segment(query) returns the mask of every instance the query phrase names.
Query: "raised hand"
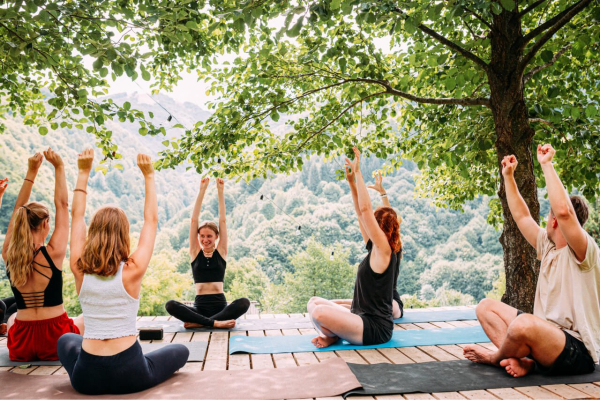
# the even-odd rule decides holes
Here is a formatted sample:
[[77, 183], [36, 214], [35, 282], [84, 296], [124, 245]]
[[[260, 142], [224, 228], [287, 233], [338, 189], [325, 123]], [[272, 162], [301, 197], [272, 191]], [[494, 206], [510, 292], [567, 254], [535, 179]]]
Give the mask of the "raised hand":
[[352, 169], [352, 164], [350, 160], [347, 157], [345, 163], [346, 178], [350, 184], [354, 184], [355, 182], [355, 172], [353, 168]]
[[355, 173], [358, 172], [360, 172], [360, 158], [361, 154], [358, 148], [356, 146], [352, 148], [355, 155], [355, 158], [353, 162], [354, 166], [353, 169]]
[[44, 158], [41, 153], [38, 152], [28, 159], [28, 167], [29, 171], [36, 172], [38, 171], [44, 159]]
[[80, 171], [85, 172], [90, 172], [92, 167], [94, 155], [94, 153], [93, 149], [85, 149], [82, 153], [78, 155], [78, 161], [77, 159], [78, 168]]
[[0, 200], [2, 197], [3, 196], [8, 184], [8, 178], [3, 178], [5, 179], [0, 179]]
[[367, 187], [375, 190], [381, 194], [385, 194], [385, 190], [382, 185], [382, 175], [380, 171], [376, 176], [375, 179], [375, 183], [374, 185], [370, 185]]
[[501, 163], [503, 168], [502, 169], [502, 175], [506, 177], [508, 176], [512, 176], [518, 164], [518, 162], [515, 156], [514, 155], [510, 155], [504, 157]]
[[217, 189], [222, 192], [224, 190], [225, 184], [223, 179], [221, 178], [217, 178], [216, 181]]
[[538, 145], [537, 150], [537, 157], [538, 161], [541, 165], [549, 163], [551, 163], [554, 155], [555, 154], [555, 150], [550, 144], [549, 144], [542, 145]]
[[151, 157], [147, 155], [139, 153], [137, 157], [137, 164], [144, 176], [145, 177], [153, 176], [154, 174], [153, 163], [152, 165]]
[[209, 178], [202, 178], [201, 181], [200, 186], [200, 190], [202, 191], [206, 191], [207, 187], [208, 188], [210, 180]]
[[55, 169], [64, 165], [63, 162], [62, 158], [54, 151], [49, 147], [48, 150], [47, 150], [43, 152], [45, 159], [51, 163], [54, 167]]

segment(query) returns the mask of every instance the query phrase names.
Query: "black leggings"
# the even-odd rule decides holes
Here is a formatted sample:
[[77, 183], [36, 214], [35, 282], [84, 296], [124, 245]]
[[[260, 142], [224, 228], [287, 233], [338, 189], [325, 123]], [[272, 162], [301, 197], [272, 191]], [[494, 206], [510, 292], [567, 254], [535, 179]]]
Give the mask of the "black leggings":
[[205, 326], [214, 326], [214, 320], [223, 321], [236, 319], [246, 313], [250, 306], [250, 301], [246, 298], [241, 298], [234, 301], [227, 305], [225, 294], [196, 295], [193, 308], [173, 300], [169, 300], [165, 305], [167, 312], [176, 318], [184, 322], [195, 323]]
[[82, 349], [83, 336], [71, 333], [67, 333], [58, 339], [57, 350], [59, 359], [68, 373], [73, 388], [80, 393], [91, 395], [110, 394], [114, 395], [139, 392], [155, 386], [164, 381], [185, 365], [189, 356], [188, 348], [180, 344], [171, 344], [147, 354], [143, 354], [140, 344], [136, 341], [131, 347], [117, 354], [110, 356], [99, 356], [90, 354]]
[[0, 300], [0, 323], [6, 323], [9, 317], [17, 311], [17, 309], [15, 297], [10, 297]]

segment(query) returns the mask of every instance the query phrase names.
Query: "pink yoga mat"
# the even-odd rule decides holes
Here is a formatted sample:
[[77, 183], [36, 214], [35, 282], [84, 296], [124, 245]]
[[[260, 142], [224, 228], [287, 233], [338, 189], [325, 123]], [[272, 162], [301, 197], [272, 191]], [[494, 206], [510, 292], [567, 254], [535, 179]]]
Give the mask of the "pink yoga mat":
[[206, 399], [267, 399], [332, 397], [362, 387], [346, 363], [340, 358], [326, 360], [314, 365], [291, 368], [222, 371], [180, 372], [161, 384], [145, 391], [126, 395], [85, 396], [75, 391], [71, 386], [67, 375], [23, 375], [0, 371], [0, 398], [9, 399], [75, 399], [80, 398], [179, 399], [183, 398]]

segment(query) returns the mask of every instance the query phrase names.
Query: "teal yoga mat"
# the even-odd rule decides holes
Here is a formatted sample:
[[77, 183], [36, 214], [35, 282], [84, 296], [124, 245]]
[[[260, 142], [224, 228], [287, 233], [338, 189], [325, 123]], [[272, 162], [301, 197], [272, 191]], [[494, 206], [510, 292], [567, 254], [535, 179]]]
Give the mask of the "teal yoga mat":
[[242, 336], [232, 336], [229, 341], [229, 354], [243, 353], [258, 354], [267, 354], [313, 352], [364, 349], [407, 347], [455, 344], [480, 343], [490, 341], [480, 326], [451, 328], [412, 330], [397, 330], [393, 332], [392, 339], [384, 344], [365, 346], [354, 345], [342, 340], [324, 349], [317, 348], [311, 342], [313, 335], [273, 336], [258, 337]]
[[452, 321], [473, 320], [477, 320], [475, 309], [463, 309], [459, 310], [444, 310], [422, 311], [409, 311], [405, 310], [403, 317], [394, 320], [394, 323], [420, 323], [435, 322]]

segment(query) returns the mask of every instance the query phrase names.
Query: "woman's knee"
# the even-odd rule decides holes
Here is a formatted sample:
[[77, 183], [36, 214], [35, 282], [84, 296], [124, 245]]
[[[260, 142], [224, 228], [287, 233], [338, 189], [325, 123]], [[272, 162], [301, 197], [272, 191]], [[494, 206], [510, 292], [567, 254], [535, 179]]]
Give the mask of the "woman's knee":
[[74, 333], [66, 333], [59, 338], [57, 342], [57, 352], [60, 359], [75, 351], [79, 351], [81, 347], [82, 341], [83, 340], [82, 336]]
[[169, 313], [171, 316], [176, 309], [178, 304], [179, 303], [173, 300], [170, 300], [165, 303], [165, 308], [168, 314]]
[[243, 311], [243, 313], [247, 312], [250, 307], [251, 304], [249, 299], [245, 298], [239, 298], [241, 299], [237, 299], [236, 301], [241, 311]]
[[327, 317], [328, 313], [328, 311], [332, 308], [325, 306], [321, 305], [317, 305], [313, 310], [311, 316], [312, 314], [313, 319], [320, 323], [323, 323]]
[[170, 357], [174, 363], [175, 371], [180, 369], [186, 364], [190, 354], [189, 348], [181, 344], [170, 344], [169, 347], [170, 353]]

